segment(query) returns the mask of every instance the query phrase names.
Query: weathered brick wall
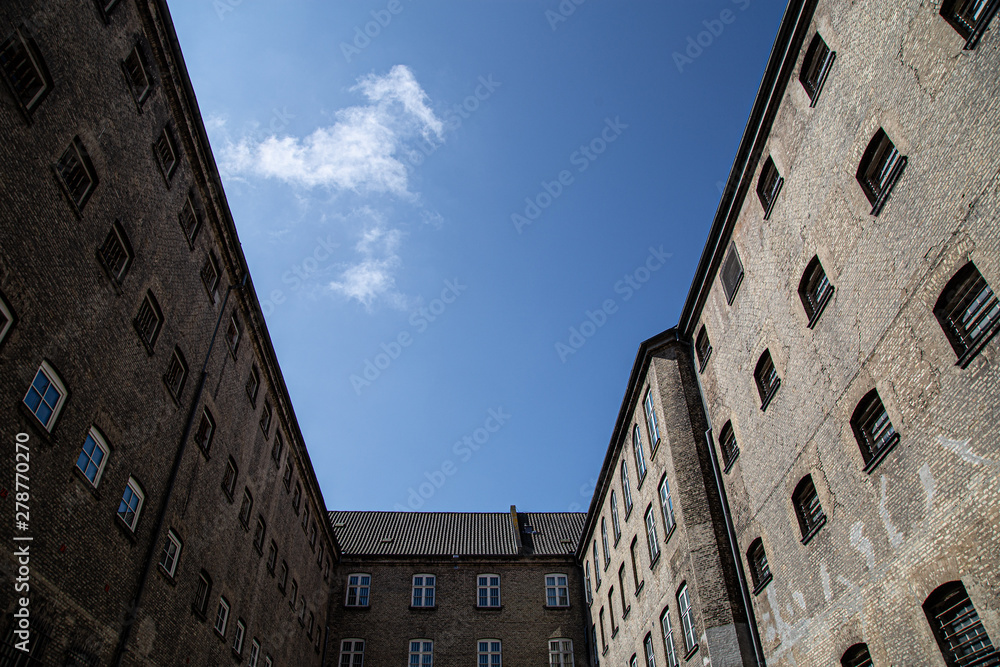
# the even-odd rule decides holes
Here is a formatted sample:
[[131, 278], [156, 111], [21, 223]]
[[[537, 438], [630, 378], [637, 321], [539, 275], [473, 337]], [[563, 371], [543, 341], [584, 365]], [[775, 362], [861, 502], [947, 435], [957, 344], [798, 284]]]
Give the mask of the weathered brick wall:
[[[1000, 640], [998, 499], [1000, 387], [996, 339], [963, 371], [932, 311], [947, 280], [970, 258], [995, 290], [1000, 286], [1000, 238], [996, 219], [1000, 196], [1000, 48], [995, 25], [974, 51], [963, 51], [964, 40], [939, 14], [939, 2], [820, 2], [805, 44], [817, 29], [838, 56], [815, 109], [798, 79], [803, 47], [761, 161], [770, 153], [785, 181], [769, 221], [751, 189], [733, 235], [747, 273], [731, 307], [717, 278], [701, 317], [715, 349], [703, 376], [716, 442], [722, 425], [731, 418], [742, 453], [725, 480], [743, 555], [754, 538], [762, 537], [774, 580], [753, 602], [769, 664], [830, 665], [855, 642], [867, 641], [876, 664], [944, 665], [920, 605], [940, 583], [962, 579], [994, 643]], [[910, 162], [883, 210], [876, 218], [854, 175], [863, 151], [880, 126]], [[871, 388], [877, 389], [901, 441], [869, 474], [849, 423], [856, 405]], [[836, 292], [818, 323], [810, 330], [797, 290], [804, 268], [817, 254]], [[811, 473], [829, 522], [804, 546], [790, 499], [797, 482]], [[756, 361], [769, 348], [782, 383], [768, 410], [762, 412], [753, 376]]]

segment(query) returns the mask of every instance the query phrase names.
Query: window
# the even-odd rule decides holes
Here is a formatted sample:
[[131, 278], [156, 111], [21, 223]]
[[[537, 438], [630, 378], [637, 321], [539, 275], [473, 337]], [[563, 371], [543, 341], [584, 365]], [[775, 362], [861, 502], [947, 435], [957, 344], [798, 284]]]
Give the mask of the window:
[[606, 569], [610, 562], [610, 553], [606, 520], [602, 516], [601, 521], [602, 544], [604, 552], [604, 568]]
[[317, 565], [322, 567], [323, 560], [325, 551], [325, 544], [321, 541], [319, 551], [317, 558]]
[[7, 334], [12, 327], [15, 319], [13, 314], [9, 306], [1, 295], [0, 298], [0, 343], [4, 340]]
[[1000, 329], [1000, 304], [994, 292], [973, 263], [969, 262], [952, 277], [943, 290], [933, 310], [958, 358], [957, 364], [964, 369], [972, 360]]
[[286, 462], [286, 466], [285, 471], [283, 477], [283, 483], [287, 492], [290, 491], [290, 485], [293, 472], [293, 463], [290, 455]]
[[618, 631], [619, 627], [616, 620], [613, 607], [614, 597], [614, 587], [610, 586], [608, 593], [608, 606], [612, 632], [612, 638], [614, 638]]
[[644, 458], [644, 453], [640, 430], [637, 423], [633, 429], [633, 445], [637, 468], [637, 473], [639, 481], [640, 488], [646, 473], [646, 464]]
[[267, 562], [267, 568], [271, 575], [274, 575], [277, 557], [277, 545], [275, 541], [271, 539], [269, 550]]
[[303, 519], [302, 524], [303, 532], [305, 532], [309, 522], [309, 517], [310, 511], [308, 502], [304, 506]]
[[300, 510], [302, 494], [301, 489], [301, 485], [297, 482], [295, 486], [295, 490], [293, 496], [292, 503], [293, 509], [297, 515]]
[[758, 362], [754, 374], [755, 379], [761, 402], [761, 411], [765, 410], [775, 395], [780, 385], [780, 380], [772, 360], [769, 350], [765, 350]]
[[550, 667], [573, 667], [574, 663], [572, 641], [568, 639], [553, 639], [549, 641], [549, 653]]
[[598, 591], [601, 585], [601, 572], [599, 564], [598, 553], [598, 549], [597, 542], [598, 541], [594, 540], [593, 547], [593, 556], [595, 579], [595, 586]]
[[836, 55], [836, 52], [831, 51], [818, 32], [812, 40], [806, 52], [799, 78], [811, 101], [810, 107], [815, 107]]
[[153, 150], [165, 178], [169, 181], [178, 166], [177, 150], [174, 139], [169, 127], [164, 127], [160, 134], [153, 145]]
[[697, 645], [693, 610], [690, 601], [689, 593], [685, 583], [683, 583], [677, 593], [678, 607], [680, 611], [684, 640], [686, 654], [689, 654], [695, 649]]
[[813, 328], [818, 321], [823, 311], [827, 305], [834, 291], [834, 287], [830, 283], [818, 258], [814, 256], [808, 265], [801, 279], [798, 290], [800, 298], [808, 318], [808, 327]]
[[637, 595], [644, 581], [640, 581], [637, 565], [638, 561], [636, 553], [638, 542], [638, 538], [634, 537], [630, 545], [630, 555], [633, 573], [635, 590]]
[[629, 660], [629, 667], [638, 667], [637, 654], [633, 654]]
[[234, 652], [238, 654], [242, 653], [244, 639], [246, 628], [245, 623], [242, 619], [238, 619], [237, 622], [233, 645], [232, 646]]
[[699, 331], [696, 340], [695, 350], [699, 363], [699, 373], [703, 372], [712, 353], [713, 349], [708, 336], [706, 327], [703, 325]]
[[222, 482], [222, 489], [231, 502], [234, 495], [237, 477], [238, 475], [238, 468], [234, 459], [230, 456], [227, 463], [227, 467]]
[[608, 645], [606, 639], [604, 617], [604, 610], [602, 606], [599, 613], [599, 621], [601, 633], [601, 639], [603, 651], [606, 652], [608, 648]]
[[60, 378], [48, 363], [43, 361], [34, 378], [24, 398], [23, 402], [47, 430], [51, 431], [66, 399], [67, 392]]
[[655, 653], [653, 647], [653, 641], [650, 633], [647, 633], [644, 639], [644, 653], [647, 667], [656, 667]]
[[144, 499], [144, 495], [138, 483], [134, 478], [130, 477], [122, 497], [117, 513], [118, 517], [122, 520], [129, 529], [134, 532]]
[[211, 592], [212, 584], [211, 578], [205, 570], [201, 570], [196, 590], [196, 594], [193, 604], [195, 610], [202, 616], [206, 613], [207, 607]]
[[415, 575], [412, 581], [412, 607], [435, 607], [435, 576], [431, 575]]
[[273, 443], [271, 455], [276, 466], [280, 466], [280, 462], [283, 449], [283, 440], [280, 431], [276, 431], [274, 443]]
[[[220, 282], [221, 270], [217, 259], [213, 253], [209, 252], [201, 271], [201, 279], [208, 295], [213, 303], [218, 299], [218, 287]], [[256, 394], [255, 392], [252, 398], [255, 398]]]
[[793, 503], [799, 521], [803, 544], [807, 543], [826, 522], [826, 517], [822, 509], [818, 495], [810, 475], [806, 475], [798, 484], [793, 495]]
[[119, 0], [95, 0], [98, 10], [105, 22], [109, 24], [109, 16], [110, 14], [118, 4]]
[[625, 563], [622, 563], [619, 568], [618, 574], [619, 590], [621, 598], [623, 613], [623, 617], [629, 613], [630, 607], [626, 598], [624, 582], [625, 576]]
[[644, 401], [644, 408], [648, 435], [651, 443], [651, 449], [655, 450], [660, 440], [657, 418], [651, 389], [647, 389]]
[[595, 624], [591, 624], [591, 633], [590, 640], [592, 651], [592, 663], [595, 667], [599, 665], [599, 650], [597, 640], [597, 632]]
[[501, 640], [494, 640], [484, 639], [477, 642], [478, 646], [478, 650], [477, 654], [479, 667], [500, 667], [502, 664]]
[[648, 545], [650, 556], [650, 561], [651, 567], [654, 561], [659, 557], [660, 549], [656, 532], [655, 515], [650, 504], [645, 513], [645, 521]]
[[128, 54], [122, 64], [122, 69], [131, 92], [137, 104], [141, 105], [149, 95], [152, 88], [146, 59], [141, 47], [137, 44]]
[[857, 169], [857, 179], [872, 206], [872, 215], [878, 215], [885, 204], [892, 189], [906, 166], [907, 158], [900, 154], [883, 129], [879, 128], [869, 144]]
[[351, 574], [348, 578], [348, 582], [346, 602], [346, 606], [355, 606], [364, 607], [368, 606], [371, 580], [371, 576], [367, 574]]
[[108, 233], [103, 244], [98, 251], [98, 257], [112, 278], [117, 283], [121, 283], [134, 257], [133, 251], [127, 236], [119, 221], [115, 221]]
[[260, 651], [260, 645], [258, 640], [254, 638], [251, 644], [251, 649], [248, 663], [249, 667], [257, 667]]
[[269, 434], [272, 417], [272, 406], [269, 400], [265, 399], [263, 408], [259, 423], [261, 430], [266, 438], [269, 437]]
[[784, 181], [777, 170], [772, 157], [769, 156], [765, 162], [758, 180], [756, 191], [759, 199], [764, 211], [764, 219], [768, 220]]
[[182, 542], [176, 533], [171, 528], [168, 532], [166, 540], [159, 564], [170, 577], [174, 577], [178, 560], [182, 546]]
[[[271, 656], [266, 654], [264, 663], [264, 667], [273, 667], [273, 661]], [[359, 665], [362, 663], [358, 663]]]
[[220, 597], [219, 604], [217, 611], [214, 628], [220, 635], [225, 636], [229, 613], [230, 609], [228, 601], [224, 597]]
[[433, 664], [433, 642], [428, 640], [410, 640], [409, 663], [410, 667], [418, 667], [429, 666]]
[[0, 47], [0, 68], [8, 85], [24, 111], [31, 113], [53, 87], [44, 63], [33, 40], [28, 37], [23, 27], [16, 30]]
[[732, 304], [733, 301], [744, 276], [744, 270], [734, 242], [731, 242], [722, 266], [720, 277], [724, 288], [728, 304]]
[[625, 510], [626, 520], [627, 520], [631, 512], [633, 504], [627, 470], [627, 464], [623, 459], [621, 467], [621, 479], [623, 491], [623, 495], [625, 506]]
[[253, 365], [246, 384], [246, 392], [252, 403], [255, 403], [257, 397], [260, 384], [259, 370], [256, 365]]
[[341, 644], [340, 660], [339, 667], [363, 667], [364, 661], [364, 651], [365, 641], [358, 639], [344, 639]]
[[254, 546], [257, 551], [262, 554], [266, 530], [266, 523], [262, 516], [258, 516], [258, 517], [255, 529], [254, 540]]
[[226, 337], [226, 341], [233, 356], [235, 357], [239, 346], [241, 335], [241, 325], [235, 312], [231, 317], [229, 325], [227, 329]]
[[163, 317], [157, 302], [151, 291], [147, 291], [146, 295], [133, 323], [135, 328], [147, 350], [151, 353], [163, 323]]
[[956, 30], [966, 41], [965, 49], [970, 50], [975, 48], [980, 38], [984, 34], [989, 23], [998, 9], [998, 2], [986, 0], [944, 0], [941, 7], [940, 13]]
[[244, 494], [239, 515], [239, 520], [246, 530], [249, 528], [249, 520], [252, 509], [253, 503], [252, 495], [248, 488], [245, 488]]
[[88, 154], [79, 137], [74, 137], [68, 148], [63, 153], [56, 165], [56, 171], [72, 203], [79, 209], [83, 208], [92, 194], [98, 183], [95, 171]]
[[587, 600], [588, 605], [592, 604], [593, 600], [591, 581], [590, 568], [590, 564], [588, 560], [585, 564], [585, 584]]
[[660, 481], [659, 490], [659, 494], [662, 514], [664, 519], [666, 535], [669, 536], [675, 525], [675, 520], [671, 494], [668, 480], [665, 473]]
[[935, 635], [940, 649], [949, 667], [990, 667], [1000, 664], [1000, 655], [988, 636], [962, 582], [954, 581], [938, 587], [923, 604], [923, 609]]
[[614, 490], [612, 490], [610, 496], [610, 505], [612, 520], [612, 525], [614, 533], [614, 541], [617, 545], [621, 535], [621, 530], [616, 494]]
[[478, 607], [500, 607], [500, 575], [490, 574], [478, 576]]
[[193, 196], [189, 195], [186, 199], [179, 214], [179, 221], [189, 244], [193, 244], [198, 231], [200, 227], [200, 217], [194, 204]]
[[202, 415], [198, 428], [195, 435], [195, 441], [206, 455], [209, 453], [215, 429], [215, 422], [211, 414], [207, 408], [203, 408]]
[[569, 606], [568, 583], [568, 577], [564, 574], [550, 574], [545, 577], [547, 605], [551, 607], [564, 607]]
[[289, 603], [294, 612], [296, 607], [298, 596], [298, 590], [297, 581], [293, 578], [291, 583], [290, 592], [290, 601]]
[[282, 559], [281, 566], [281, 573], [279, 578], [278, 585], [279, 589], [284, 593], [286, 589], [287, 582], [289, 570], [286, 562]]
[[92, 426], [88, 433], [76, 463], [77, 467], [96, 489], [99, 483], [110, 450], [103, 436], [97, 428]]
[[173, 397], [179, 400], [186, 379], [187, 371], [187, 365], [183, 354], [179, 348], [175, 347], [166, 372], [163, 378], [165, 384]]
[[761, 592], [767, 585], [772, 580], [772, 576], [769, 568], [765, 551], [761, 538], [757, 538], [751, 544], [747, 552], [747, 559], [754, 587], [753, 592], [755, 595]]
[[724, 472], [729, 472], [738, 457], [740, 452], [731, 421], [727, 421], [720, 432], [719, 440], [723, 458], [724, 468]]
[[852, 646], [846, 651], [841, 659], [841, 667], [873, 667], [873, 663], [867, 645], [863, 643], [859, 643]]
[[[307, 635], [311, 637], [313, 633], [314, 629], [315, 621], [314, 614], [311, 610], [309, 613], [309, 619], [306, 625], [307, 629]], [[305, 603], [303, 600], [303, 610], [305, 607]]]
[[660, 622], [666, 657], [666, 667], [678, 667], [678, 663], [673, 636], [671, 623], [669, 613], [669, 609], [665, 608], [662, 612], [660, 618]]
[[898, 441], [899, 436], [892, 424], [876, 390], [872, 389], [861, 401], [855, 410], [851, 420], [852, 427], [866, 465], [865, 472], [871, 472]]

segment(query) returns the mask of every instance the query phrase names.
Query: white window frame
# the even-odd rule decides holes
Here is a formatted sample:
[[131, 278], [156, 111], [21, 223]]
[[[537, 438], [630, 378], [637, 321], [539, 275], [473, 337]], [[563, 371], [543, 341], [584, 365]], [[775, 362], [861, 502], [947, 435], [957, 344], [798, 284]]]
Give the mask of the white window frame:
[[[159, 564], [172, 579], [175, 575], [177, 566], [182, 549], [183, 544], [179, 537], [173, 529], [169, 529], [167, 537]], [[173, 554], [170, 553], [170, 546], [173, 546]], [[166, 563], [169, 558], [169, 564]]]
[[672, 625], [669, 613], [669, 608], [665, 608], [661, 614], [660, 619], [661, 629], [665, 648], [666, 662], [666, 667], [678, 667], [678, 660], [672, 632]]
[[616, 545], [621, 536], [621, 530], [620, 519], [617, 506], [617, 497], [614, 489], [612, 489], [610, 495], [610, 504], [611, 508], [612, 524], [615, 537], [615, 543]]
[[[228, 618], [230, 611], [230, 605], [224, 596], [220, 596], [214, 627], [215, 631], [224, 637], [226, 632], [226, 628], [228, 623]], [[220, 618], [221, 620], [221, 629], [220, 626]]]
[[607, 527], [606, 519], [602, 516], [601, 521], [602, 542], [604, 557], [604, 568], [606, 569], [610, 563], [611, 557], [609, 546]]
[[[229, 325], [225, 336], [227, 345], [233, 357], [236, 357], [242, 336], [242, 329], [235, 312], [231, 316]], [[236, 332], [234, 337], [231, 332]]]
[[[548, 640], [549, 652], [549, 663], [550, 667], [573, 667], [574, 663], [574, 658], [572, 640], [567, 638], [555, 638]], [[565, 660], [568, 656], [568, 662]]]
[[587, 601], [588, 605], [592, 604], [593, 600], [592, 588], [591, 583], [590, 567], [589, 560], [585, 562], [585, 578]]
[[593, 543], [593, 557], [595, 577], [595, 590], [600, 590], [601, 582], [601, 572], [598, 551], [597, 540], [595, 539]]
[[0, 295], [0, 313], [2, 313], [6, 321], [0, 328], [0, 342], [2, 342], [14, 324], [14, 316], [12, 311], [4, 298]]
[[[408, 665], [411, 667], [423, 667], [426, 665], [433, 665], [433, 640], [420, 638], [422, 639], [413, 639], [409, 640]], [[424, 662], [424, 658], [429, 656], [432, 659], [428, 662]], [[418, 644], [416, 652], [414, 649], [414, 644]], [[414, 658], [418, 661], [414, 664]]]
[[[364, 661], [365, 640], [356, 638], [341, 639], [341, 647], [337, 666], [345, 666], [344, 659], [346, 656], [348, 660], [345, 667], [363, 667]], [[360, 656], [360, 663], [354, 659]], [[360, 650], [357, 649], [360, 644]]]
[[[369, 607], [370, 601], [372, 575], [368, 573], [352, 573], [347, 576], [348, 582], [345, 600], [345, 606], [352, 607]], [[363, 578], [367, 578], [368, 584], [362, 584]], [[352, 590], [354, 593], [354, 602], [351, 602], [351, 596]], [[358, 579], [352, 583], [352, 579], [356, 577]], [[361, 594], [364, 590], [364, 595]]]
[[242, 655], [243, 644], [245, 639], [246, 629], [246, 625], [242, 618], [238, 618], [232, 648], [238, 655]]
[[[502, 667], [502, 641], [499, 639], [479, 639], [477, 642], [477, 667]], [[498, 658], [494, 663], [491, 658]], [[484, 651], [484, 644], [486, 645]]]
[[646, 663], [646, 667], [656, 667], [655, 652], [651, 633], [647, 633], [643, 640], [644, 652]]
[[644, 400], [644, 407], [648, 431], [652, 449], [655, 450], [660, 441], [660, 437], [657, 418], [651, 388], [648, 388]]
[[627, 462], [623, 458], [621, 468], [621, 480], [623, 491], [623, 497], [626, 510], [625, 512], [627, 520], [631, 513], [633, 507], [633, 503], [627, 469]]
[[637, 467], [637, 473], [640, 487], [646, 475], [647, 470], [644, 455], [644, 451], [639, 424], [635, 424], [633, 430], [633, 446]]
[[144, 495], [138, 482], [134, 478], [130, 476], [125, 489], [131, 489], [134, 495], [138, 500], [131, 523], [125, 520], [121, 513], [121, 503], [125, 503], [124, 492], [120, 503], [119, 509], [116, 514], [129, 529], [134, 532], [141, 512], [144, 501]]
[[[566, 573], [550, 573], [545, 575], [546, 605], [552, 607], [569, 607], [570, 603], [568, 582], [569, 578]], [[550, 598], [555, 598], [556, 604], [550, 604]], [[556, 579], [550, 583], [550, 578]], [[563, 583], [558, 579], [562, 577]], [[551, 597], [549, 591], [553, 591]], [[564, 599], [564, 604], [560, 601]]]
[[691, 652], [697, 644], [697, 639], [694, 624], [693, 610], [690, 599], [686, 583], [683, 583], [678, 590], [677, 597], [679, 610], [681, 615], [682, 625], [686, 654]]
[[249, 657], [248, 667], [257, 667], [259, 659], [260, 651], [260, 643], [256, 637], [252, 639], [250, 654]]
[[273, 667], [273, 662], [272, 657], [268, 654], [269, 655], [265, 655], [264, 666], [265, 667]]
[[652, 567], [653, 562], [657, 559], [660, 554], [660, 548], [656, 531], [655, 514], [651, 505], [646, 510], [644, 518], [646, 527], [647, 539], [650, 556], [650, 566]]
[[80, 459], [86, 456], [88, 463], [87, 468], [93, 461], [93, 457], [85, 452], [86, 438], [83, 446], [82, 446], [75, 465], [84, 475], [93, 486], [94, 488], [98, 487], [110, 453], [110, 448], [102, 434], [96, 426], [92, 426], [88, 432], [87, 438], [94, 440], [95, 446], [95, 450], [100, 449], [102, 453], [102, 458], [96, 469], [93, 480], [86, 474], [86, 469], [80, 467]]
[[676, 523], [669, 483], [665, 473], [659, 484], [659, 493], [661, 509], [665, 525], [666, 536], [669, 536]]
[[[68, 395], [67, 389], [59, 376], [48, 362], [44, 360], [33, 376], [23, 400], [25, 405], [48, 432], [52, 431]], [[49, 404], [34, 387], [34, 383], [39, 373], [43, 374], [49, 385], [55, 389], [59, 395], [53, 406]], [[26, 401], [32, 391], [40, 395], [39, 408], [43, 403], [52, 409], [47, 421], [43, 422], [37, 415], [37, 408], [32, 410]], [[48, 386], [45, 391], [48, 393]]]
[[[432, 608], [436, 606], [436, 575], [423, 573], [414, 575], [411, 580], [411, 606], [423, 608]], [[430, 604], [427, 603], [429, 591]], [[420, 594], [418, 604], [418, 591]], [[426, 583], [429, 578], [431, 583]]]
[[[484, 608], [498, 608], [502, 606], [501, 590], [501, 578], [499, 574], [491, 573], [477, 574], [477, 598], [476, 596], [477, 607]], [[495, 598], [496, 602], [494, 605], [494, 598], [493, 594], [494, 588], [496, 593]], [[496, 578], [496, 584], [492, 584], [492, 578]], [[484, 598], [484, 593], [487, 604], [481, 603]], [[486, 584], [483, 583], [483, 579], [486, 579]]]

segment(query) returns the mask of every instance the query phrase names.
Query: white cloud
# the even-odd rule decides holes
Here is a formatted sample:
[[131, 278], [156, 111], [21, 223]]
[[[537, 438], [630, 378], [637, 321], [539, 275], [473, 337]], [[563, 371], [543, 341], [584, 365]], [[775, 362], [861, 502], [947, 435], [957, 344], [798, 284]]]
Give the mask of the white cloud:
[[331, 291], [347, 298], [356, 300], [370, 310], [376, 300], [381, 299], [398, 308], [405, 308], [405, 299], [396, 289], [395, 274], [402, 264], [398, 251], [403, 235], [399, 229], [387, 229], [379, 216], [366, 207], [361, 211], [374, 219], [374, 223], [363, 231], [355, 249], [360, 256], [360, 260], [344, 269], [337, 280], [332, 281], [327, 285]]
[[361, 78], [351, 90], [362, 93], [369, 103], [338, 110], [334, 125], [318, 128], [306, 137], [272, 135], [262, 140], [247, 136], [237, 143], [228, 142], [222, 152], [222, 169], [230, 175], [243, 174], [274, 178], [305, 188], [322, 186], [333, 189], [410, 196], [406, 166], [400, 159], [405, 142], [416, 137], [443, 139], [444, 125], [428, 105], [428, 97], [408, 67], [396, 64], [385, 77], [371, 74]]

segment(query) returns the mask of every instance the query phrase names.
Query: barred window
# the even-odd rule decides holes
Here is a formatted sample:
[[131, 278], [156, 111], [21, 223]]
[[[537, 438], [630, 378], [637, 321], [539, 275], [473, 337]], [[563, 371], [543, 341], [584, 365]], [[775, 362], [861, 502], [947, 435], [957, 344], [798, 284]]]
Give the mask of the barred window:
[[186, 199], [179, 214], [179, 218], [180, 224], [189, 243], [193, 244], [195, 238], [200, 227], [200, 217], [194, 203], [193, 196], [189, 195]]
[[754, 375], [761, 402], [761, 411], [766, 409], [776, 393], [780, 385], [780, 380], [772, 360], [769, 350], [765, 350], [759, 360], [755, 369]]
[[1000, 664], [1000, 653], [992, 643], [966, 590], [961, 581], [953, 581], [939, 587], [924, 601], [923, 608], [934, 633], [943, 656], [950, 667], [995, 667]]
[[33, 40], [27, 36], [25, 28], [20, 27], [0, 45], [0, 68], [5, 80], [24, 111], [31, 113], [53, 87], [43, 60]]
[[815, 107], [836, 56], [836, 52], [831, 51], [818, 32], [813, 38], [806, 52], [800, 74], [800, 81], [810, 98], [811, 102], [810, 106]]
[[104, 242], [98, 251], [98, 256], [105, 267], [115, 282], [121, 283], [134, 257], [133, 251], [127, 236], [119, 222], [116, 220], [109, 231]]
[[808, 327], [813, 328], [818, 321], [822, 313], [829, 301], [834, 291], [817, 256], [814, 256], [807, 266], [800, 282], [798, 292], [808, 318]]
[[859, 165], [856, 176], [862, 189], [872, 206], [871, 215], [878, 215], [884, 206], [891, 191], [902, 174], [908, 159], [901, 155], [884, 130], [880, 128], [870, 142]]
[[873, 667], [873, 662], [867, 645], [863, 643], [859, 643], [852, 646], [845, 652], [841, 659], [841, 667]]
[[731, 421], [727, 421], [720, 432], [719, 440], [723, 458], [724, 470], [726, 473], [730, 470], [738, 457], [740, 452]]
[[696, 340], [696, 352], [699, 363], [699, 372], [703, 372], [708, 361], [712, 353], [713, 349], [704, 324], [698, 334]]
[[122, 63], [122, 69], [131, 92], [137, 104], [141, 105], [148, 97], [152, 89], [147, 62], [141, 47], [137, 44], [129, 53]]
[[720, 276], [725, 292], [728, 304], [732, 304], [744, 276], [744, 269], [734, 242], [731, 242], [722, 266]]
[[974, 49], [1000, 6], [996, 0], [943, 0], [940, 13], [966, 41], [965, 50]]
[[183, 354], [179, 348], [175, 347], [168, 367], [163, 379], [165, 384], [175, 399], [179, 399], [181, 395], [186, 379], [188, 368]]
[[773, 208], [784, 181], [777, 170], [772, 157], [769, 156], [763, 166], [758, 181], [756, 190], [759, 199], [764, 211], [764, 220], [769, 219]]
[[175, 141], [169, 127], [164, 127], [154, 143], [153, 148], [156, 158], [165, 178], [169, 181], [172, 177], [178, 165], [177, 149]]
[[761, 592], [773, 578], [769, 568], [765, 550], [761, 538], [757, 538], [751, 544], [747, 552], [747, 559], [754, 587], [753, 592], [755, 595]]
[[148, 291], [134, 320], [134, 326], [141, 340], [151, 354], [163, 323], [163, 317], [157, 302], [152, 293]]
[[958, 358], [958, 365], [964, 369], [1000, 329], [1000, 304], [993, 290], [973, 263], [969, 262], [952, 277], [943, 290], [933, 310]]
[[80, 210], [84, 207], [98, 184], [96, 173], [85, 148], [79, 137], [74, 137], [69, 146], [64, 152], [55, 166], [56, 171], [72, 203]]
[[802, 536], [802, 544], [807, 543], [826, 522], [826, 517], [821, 506], [818, 494], [815, 488], [811, 475], [807, 475], [799, 482], [792, 496], [793, 503], [799, 523]]
[[873, 388], [860, 402], [853, 413], [851, 424], [865, 463], [865, 471], [870, 473], [899, 440], [899, 436], [892, 424], [877, 391]]
[[208, 408], [203, 408], [202, 416], [197, 430], [195, 436], [195, 441], [206, 455], [209, 453], [215, 429], [215, 422]]

